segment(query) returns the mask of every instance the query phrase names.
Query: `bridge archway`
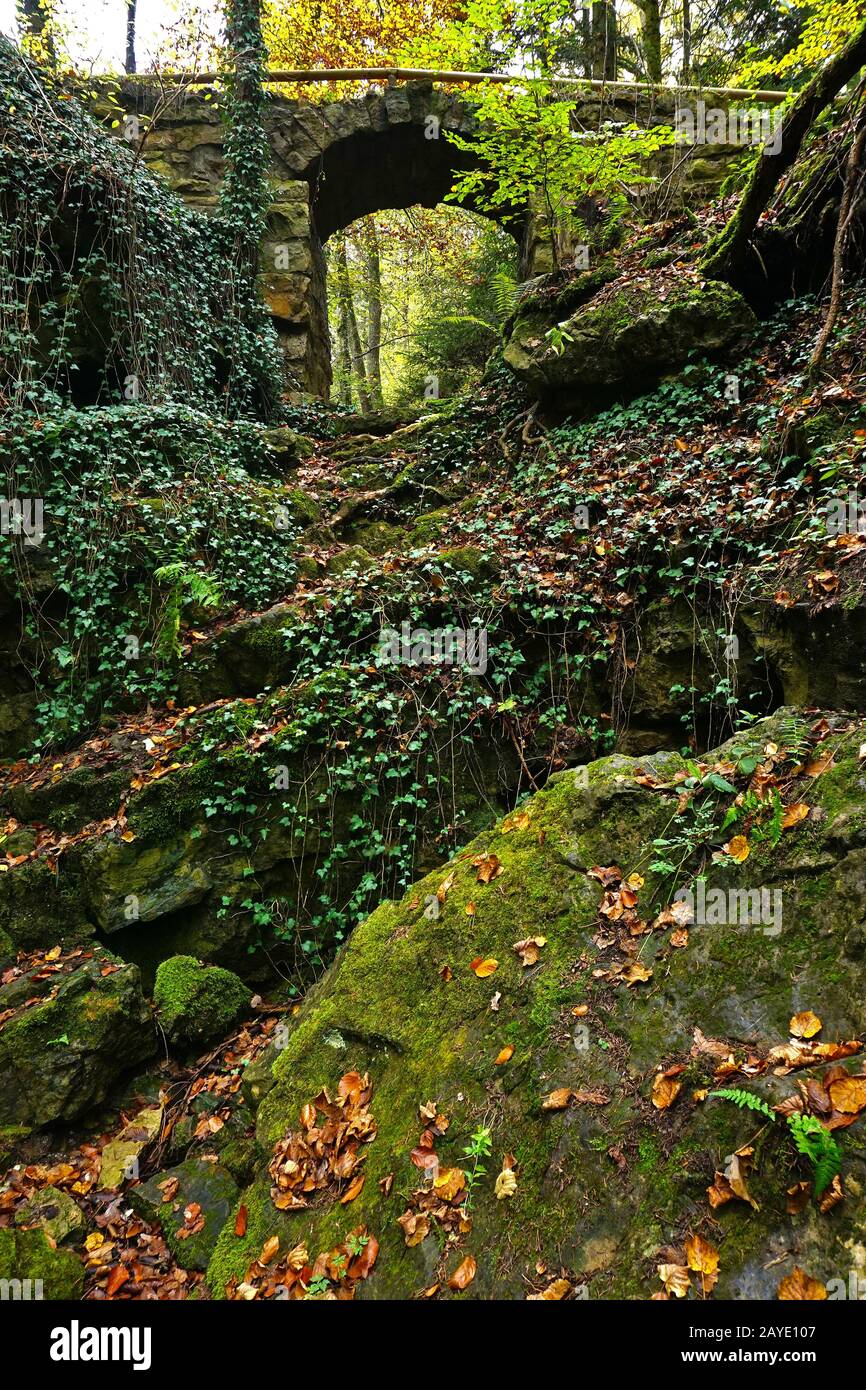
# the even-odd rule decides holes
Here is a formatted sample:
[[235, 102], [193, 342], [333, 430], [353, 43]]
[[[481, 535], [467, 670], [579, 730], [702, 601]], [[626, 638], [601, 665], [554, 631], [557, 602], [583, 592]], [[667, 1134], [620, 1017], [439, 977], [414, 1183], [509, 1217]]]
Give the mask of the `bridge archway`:
[[[286, 355], [288, 371], [315, 395], [329, 394], [331, 371], [324, 242], [367, 214], [421, 205], [430, 209], [444, 202], [459, 172], [472, 166], [472, 157], [445, 137], [448, 129], [469, 136], [476, 126], [471, 104], [428, 83], [414, 82], [351, 100], [314, 105], [304, 102], [272, 102], [266, 121], [282, 200], [273, 209], [268, 243], [265, 248], [265, 288]], [[280, 237], [299, 222], [298, 194], [305, 187], [308, 220], [307, 245], [284, 257], [283, 278], [278, 273]], [[529, 273], [528, 217], [525, 210], [514, 206], [498, 222], [518, 242], [522, 272]]]

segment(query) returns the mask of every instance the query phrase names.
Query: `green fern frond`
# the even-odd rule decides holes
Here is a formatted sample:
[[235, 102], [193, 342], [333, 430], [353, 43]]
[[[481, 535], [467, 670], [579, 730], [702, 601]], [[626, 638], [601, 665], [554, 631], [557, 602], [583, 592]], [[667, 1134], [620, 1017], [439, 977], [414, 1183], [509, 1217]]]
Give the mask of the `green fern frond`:
[[736, 1104], [741, 1108], [747, 1108], [762, 1114], [771, 1120], [776, 1120], [775, 1112], [759, 1097], [747, 1091], [731, 1088], [726, 1088], [710, 1092], [711, 1097], [726, 1099]]

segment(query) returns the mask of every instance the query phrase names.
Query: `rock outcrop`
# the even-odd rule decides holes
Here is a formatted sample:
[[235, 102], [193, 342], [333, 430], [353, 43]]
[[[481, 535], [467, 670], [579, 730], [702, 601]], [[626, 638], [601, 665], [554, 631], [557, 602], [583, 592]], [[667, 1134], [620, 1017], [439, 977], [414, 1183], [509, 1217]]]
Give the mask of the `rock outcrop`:
[[[547, 788], [396, 902], [386, 902], [360, 927], [293, 1021], [267, 1077], [257, 1076], [259, 1142], [270, 1158], [291, 1134], [327, 1148], [335, 1129], [304, 1130], [328, 1095], [346, 1106], [356, 1075], [369, 1077], [374, 1134], [366, 1121], [355, 1159], [366, 1180], [345, 1206], [347, 1180], [296, 1188], [297, 1208], [280, 1210], [273, 1160], [241, 1198], [250, 1218], [243, 1240], [229, 1218], [209, 1270], [215, 1295], [235, 1289], [268, 1239], [279, 1236], [279, 1260], [300, 1245], [319, 1274], [351, 1230], [367, 1230], [379, 1243], [377, 1263], [354, 1296], [410, 1298], [434, 1287], [449, 1296], [448, 1279], [470, 1253], [478, 1270], [464, 1297], [514, 1298], [564, 1277], [571, 1296], [644, 1298], [663, 1291], [656, 1265], [676, 1262], [688, 1237], [703, 1234], [721, 1251], [717, 1297], [773, 1298], [780, 1280], [798, 1264], [820, 1280], [863, 1266], [866, 1171], [855, 1130], [838, 1129], [844, 1198], [822, 1210], [806, 1185], [812, 1176], [781, 1119], [764, 1120], [711, 1093], [737, 1086], [773, 1105], [833, 1108], [821, 1083], [863, 1074], [866, 873], [862, 722], [833, 716], [816, 723], [783, 711], [689, 768], [676, 753], [638, 759], [615, 756], [553, 778]], [[766, 808], [754, 812], [746, 858], [731, 857], [724, 813], [737, 799], [714, 788], [713, 777], [746, 796], [758, 784], [781, 786], [797, 808], [771, 829]], [[714, 925], [661, 911], [674, 886], [693, 889], [702, 863], [707, 889], [752, 893], [750, 913]], [[750, 1198], [712, 1206], [707, 1194], [730, 1154], [745, 1153]], [[813, 1043], [788, 1037], [803, 1012], [814, 1011], [821, 1030]], [[490, 1158], [466, 1157], [480, 1126], [489, 1134]], [[517, 1180], [513, 1196], [499, 1196], [496, 1175], [510, 1166]], [[454, 1212], [466, 1204], [471, 1226]]]

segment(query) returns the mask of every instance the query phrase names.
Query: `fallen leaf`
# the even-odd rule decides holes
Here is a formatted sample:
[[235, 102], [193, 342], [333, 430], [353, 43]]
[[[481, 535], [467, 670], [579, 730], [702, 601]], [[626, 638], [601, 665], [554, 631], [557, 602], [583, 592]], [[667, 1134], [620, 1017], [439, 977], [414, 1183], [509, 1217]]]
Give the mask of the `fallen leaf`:
[[495, 1065], [502, 1065], [508, 1062], [514, 1054], [514, 1047], [511, 1045], [506, 1045], [499, 1052], [495, 1060]]
[[652, 1084], [652, 1104], [657, 1110], [662, 1111], [669, 1109], [673, 1104], [682, 1089], [682, 1082], [663, 1073], [657, 1073]]
[[791, 1035], [798, 1038], [809, 1039], [816, 1035], [823, 1027], [822, 1021], [811, 1011], [804, 1011], [793, 1016], [790, 1021], [789, 1028]]
[[477, 1270], [477, 1262], [471, 1254], [466, 1256], [448, 1280], [448, 1287], [456, 1291], [463, 1291], [474, 1280]]
[[748, 842], [744, 836], [740, 835], [734, 837], [726, 844], [725, 849], [729, 856], [737, 863], [742, 863], [748, 858], [750, 851]]
[[791, 1274], [784, 1277], [778, 1285], [777, 1296], [779, 1300], [797, 1300], [820, 1301], [826, 1300], [828, 1296], [826, 1286], [807, 1274], [799, 1266], [795, 1266]]
[[493, 974], [498, 969], [499, 963], [495, 958], [482, 958], [478, 957], [472, 962], [470, 967], [478, 978], [486, 978]]

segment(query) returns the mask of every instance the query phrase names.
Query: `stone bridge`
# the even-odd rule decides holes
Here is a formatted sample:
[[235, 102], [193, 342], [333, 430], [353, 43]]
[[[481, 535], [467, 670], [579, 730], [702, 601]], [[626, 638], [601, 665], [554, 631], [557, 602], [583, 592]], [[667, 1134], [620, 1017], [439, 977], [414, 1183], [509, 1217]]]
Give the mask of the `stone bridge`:
[[[264, 120], [270, 145], [273, 196], [262, 260], [262, 288], [273, 314], [290, 380], [312, 394], [327, 398], [331, 377], [324, 244], [329, 237], [363, 215], [382, 210], [441, 203], [470, 158], [444, 136], [448, 129], [469, 136], [476, 122], [472, 100], [427, 82], [412, 81], [368, 91], [357, 98], [322, 103], [289, 99], [270, 91]], [[166, 103], [152, 83], [125, 78], [120, 85], [120, 101], [129, 114], [152, 118], [143, 147], [144, 158], [189, 204], [205, 211], [214, 208], [223, 171], [223, 135], [216, 90], [195, 87]], [[603, 120], [657, 122], [672, 120], [675, 94], [651, 95], [619, 89], [615, 96], [586, 95], [574, 114], [589, 129]], [[515, 207], [501, 223], [518, 241], [522, 279], [550, 268], [548, 241], [527, 209]], [[699, 182], [716, 183], [724, 168], [724, 151], [706, 148], [691, 169]]]

